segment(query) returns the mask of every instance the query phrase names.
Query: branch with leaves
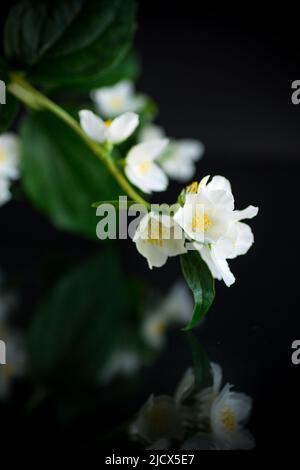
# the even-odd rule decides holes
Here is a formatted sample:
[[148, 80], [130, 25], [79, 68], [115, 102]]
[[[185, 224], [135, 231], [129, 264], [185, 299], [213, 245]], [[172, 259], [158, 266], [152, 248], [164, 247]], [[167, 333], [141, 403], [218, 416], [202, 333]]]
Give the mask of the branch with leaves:
[[[136, 6], [134, 0], [84, 0], [48, 1], [19, 0], [9, 11], [3, 31], [3, 54], [0, 60], [0, 77], [7, 84], [8, 100], [0, 109], [0, 196], [2, 203], [9, 201], [11, 183], [20, 173], [24, 190], [32, 203], [48, 217], [57, 228], [95, 238], [96, 217], [92, 205], [96, 200], [111, 201], [125, 193], [131, 201], [141, 204], [146, 210], [150, 209], [149, 194], [166, 191], [170, 178], [186, 184], [194, 177], [197, 162], [205, 152], [203, 144], [193, 139], [179, 140], [165, 138], [164, 130], [153, 124], [156, 108], [150, 97], [135, 93], [132, 81], [137, 77], [138, 65], [131, 46], [136, 26]], [[251, 206], [242, 211], [235, 210], [234, 199], [229, 181], [221, 176], [214, 176], [209, 183], [208, 176], [183, 189], [179, 195], [175, 214], [171, 218], [151, 210], [141, 219], [133, 239], [139, 252], [146, 258], [150, 268], [163, 266], [169, 257], [180, 255], [183, 274], [194, 295], [195, 309], [187, 329], [194, 327], [208, 311], [214, 299], [214, 279], [223, 279], [228, 287], [235, 281], [226, 261], [246, 253], [253, 243], [251, 228], [240, 220], [256, 216], [258, 208]], [[28, 112], [22, 117], [18, 139], [6, 132], [15, 121], [21, 102]], [[174, 234], [179, 228], [182, 235], [179, 239]], [[86, 100], [88, 92], [92, 99]]]

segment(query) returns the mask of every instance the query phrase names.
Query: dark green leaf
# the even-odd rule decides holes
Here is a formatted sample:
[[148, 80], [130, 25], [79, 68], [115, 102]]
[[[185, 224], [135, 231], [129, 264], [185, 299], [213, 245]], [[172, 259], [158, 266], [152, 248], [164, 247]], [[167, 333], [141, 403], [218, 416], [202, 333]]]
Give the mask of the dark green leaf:
[[40, 384], [56, 388], [62, 388], [91, 384], [99, 379], [99, 374], [113, 351], [121, 347], [124, 323], [131, 314], [131, 308], [132, 299], [128, 299], [127, 292], [127, 281], [122, 278], [116, 253], [115, 246], [97, 254], [73, 271], [62, 276], [43, 303], [38, 309], [30, 331], [29, 340], [30, 366], [31, 374]]
[[91, 209], [92, 202], [98, 199], [117, 199], [120, 193], [119, 187], [103, 165], [76, 134], [57, 118], [45, 113], [34, 113], [26, 118], [21, 130], [23, 142], [23, 184], [26, 192], [36, 207], [49, 217], [57, 228], [95, 237], [97, 220], [95, 209]]
[[134, 0], [92, 0], [84, 3], [83, 8], [61, 38], [41, 60], [29, 72], [29, 79], [36, 83], [48, 86], [60, 86], [85, 87], [89, 89], [95, 87], [101, 75], [122, 60], [130, 48], [135, 28], [135, 15], [136, 9]]
[[65, 95], [72, 92], [73, 88], [79, 92], [87, 92], [94, 89], [107, 86], [111, 86], [122, 80], [136, 80], [140, 71], [140, 67], [138, 59], [135, 53], [131, 52], [124, 57], [120, 62], [118, 62], [103, 72], [100, 69], [98, 74], [86, 77], [83, 83], [68, 83], [67, 87], [56, 87], [54, 83], [53, 90], [57, 93], [63, 91]]
[[18, 110], [18, 104], [16, 100], [12, 95], [8, 94], [6, 94], [6, 104], [0, 104], [0, 133], [2, 133], [9, 129], [15, 118]]
[[194, 296], [195, 305], [191, 322], [185, 327], [185, 330], [189, 330], [196, 326], [203, 318], [211, 306], [214, 299], [215, 292], [214, 287], [214, 281], [210, 271], [206, 264], [202, 259], [200, 255], [197, 251], [191, 250], [181, 256], [181, 265], [182, 271], [188, 285], [192, 291]]
[[82, 0], [42, 0], [38, 1], [34, 0], [21, 0], [11, 9], [6, 22], [4, 34], [4, 48], [7, 58], [12, 62], [20, 66], [27, 66], [35, 63], [55, 44], [70, 25], [74, 19], [81, 11], [84, 1]]

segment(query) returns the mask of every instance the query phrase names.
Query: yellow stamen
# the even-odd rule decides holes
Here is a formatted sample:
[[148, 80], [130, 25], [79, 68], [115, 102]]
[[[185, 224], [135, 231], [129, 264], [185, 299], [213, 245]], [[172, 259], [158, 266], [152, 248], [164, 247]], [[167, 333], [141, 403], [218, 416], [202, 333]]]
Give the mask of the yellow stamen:
[[108, 128], [111, 126], [112, 122], [112, 120], [106, 120], [105, 122], [104, 120], [104, 125]]
[[138, 170], [141, 175], [145, 176], [148, 172], [150, 168], [151, 162], [150, 160], [146, 160], [144, 161], [138, 165]]
[[194, 182], [190, 184], [190, 185], [186, 187], [186, 193], [197, 193], [198, 191], [198, 182], [194, 181]]
[[230, 408], [226, 407], [224, 408], [223, 408], [220, 414], [220, 420], [223, 426], [227, 432], [233, 432], [236, 428], [236, 419], [235, 414]]
[[208, 229], [212, 224], [212, 223], [207, 214], [206, 213], [202, 214], [197, 213], [193, 216], [192, 221], [192, 229], [195, 231], [202, 232], [206, 232]]

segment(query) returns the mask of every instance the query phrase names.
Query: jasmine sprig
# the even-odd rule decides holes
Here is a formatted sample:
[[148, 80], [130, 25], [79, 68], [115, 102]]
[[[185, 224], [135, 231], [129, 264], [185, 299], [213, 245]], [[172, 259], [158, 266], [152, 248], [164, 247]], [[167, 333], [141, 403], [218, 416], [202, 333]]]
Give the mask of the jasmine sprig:
[[107, 150], [104, 145], [94, 142], [80, 126], [74, 118], [60, 106], [51, 100], [36, 89], [21, 76], [12, 72], [10, 76], [11, 80], [6, 89], [26, 105], [31, 108], [38, 111], [46, 110], [52, 113], [58, 117], [74, 130], [79, 137], [85, 142], [95, 155], [101, 161], [116, 180], [120, 186], [130, 198], [143, 205], [149, 208], [149, 203], [137, 193], [118, 168], [112, 158], [110, 151]]

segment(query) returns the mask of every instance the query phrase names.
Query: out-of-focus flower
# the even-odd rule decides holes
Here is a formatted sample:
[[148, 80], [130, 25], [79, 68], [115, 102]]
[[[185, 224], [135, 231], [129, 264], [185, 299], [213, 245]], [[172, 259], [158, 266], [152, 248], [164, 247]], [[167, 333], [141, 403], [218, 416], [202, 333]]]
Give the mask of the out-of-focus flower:
[[168, 139], [158, 139], [143, 143], [138, 144], [132, 147], [126, 157], [125, 172], [127, 177], [131, 182], [145, 193], [150, 193], [153, 191], [164, 191], [168, 185], [168, 179], [164, 173], [155, 162], [166, 147], [168, 143]]
[[[164, 171], [170, 178], [180, 182], [185, 182], [189, 180], [194, 176], [196, 169], [195, 163], [203, 156], [204, 151], [204, 147], [202, 143], [193, 139], [186, 139], [180, 140], [170, 139], [168, 146], [160, 157], [158, 162]], [[163, 129], [158, 126], [152, 125], [147, 125], [142, 128], [139, 135], [140, 142], [147, 142], [154, 139], [160, 139], [166, 136]]]
[[142, 360], [140, 354], [136, 351], [128, 349], [120, 349], [115, 352], [108, 360], [104, 367], [100, 373], [100, 381], [104, 382], [108, 382], [112, 380], [115, 376], [122, 375], [128, 376], [133, 375], [138, 371], [141, 365]]
[[137, 419], [130, 431], [144, 440], [147, 444], [153, 444], [162, 440], [166, 441], [174, 439], [179, 441], [183, 439], [185, 431], [184, 428], [184, 421], [180, 406], [176, 404], [172, 397], [166, 396], [159, 396], [155, 397], [151, 395], [148, 400], [139, 412]]
[[251, 413], [252, 403], [251, 398], [244, 394], [231, 391], [231, 385], [226, 384], [221, 391], [222, 371], [220, 366], [216, 364], [211, 364], [213, 382], [211, 387], [200, 389], [196, 382], [193, 368], [187, 369], [177, 387], [174, 397], [166, 396], [150, 397], [146, 403], [141, 409], [134, 423], [130, 429], [131, 433], [145, 443], [151, 445], [150, 449], [167, 449], [175, 446], [180, 449], [209, 450], [220, 450], [251, 449], [256, 445], [253, 437], [244, 427]]
[[117, 116], [122, 113], [130, 111], [139, 112], [144, 107], [146, 100], [144, 96], [135, 92], [133, 83], [127, 80], [124, 80], [110, 87], [104, 87], [94, 90], [91, 95], [100, 114], [110, 118]]
[[15, 134], [11, 133], [7, 133], [0, 135], [0, 205], [4, 204], [11, 199], [10, 187], [11, 181], [17, 179], [19, 175], [19, 168], [20, 150], [19, 139]]
[[228, 266], [227, 259], [232, 259], [241, 254], [245, 254], [253, 243], [254, 240], [252, 232], [249, 226], [240, 222], [243, 219], [256, 217], [258, 211], [258, 207], [250, 206], [241, 211], [234, 210], [234, 199], [229, 181], [223, 177], [219, 176], [213, 177], [210, 183], [206, 184], [210, 176], [207, 176], [200, 181], [199, 185], [192, 185], [190, 191], [186, 193], [184, 205], [178, 209], [174, 217], [175, 221], [182, 227], [189, 239], [195, 241], [195, 247], [199, 252], [211, 271], [213, 276], [218, 279], [223, 279], [226, 285], [229, 286], [234, 283], [235, 279]]
[[176, 224], [171, 217], [153, 212], [148, 212], [141, 220], [134, 236], [133, 240], [136, 244], [136, 247], [140, 254], [146, 258], [150, 269], [153, 267], [162, 267], [166, 262], [168, 257], [172, 257], [187, 252], [183, 242], [185, 242], [180, 229]]
[[0, 135], [0, 178], [12, 179], [13, 180], [19, 178], [19, 166], [20, 150], [20, 146], [18, 137], [14, 134], [10, 133], [7, 133]]
[[190, 292], [183, 282], [179, 281], [173, 285], [166, 297], [161, 300], [156, 307], [146, 312], [141, 328], [142, 336], [147, 344], [151, 347], [158, 349], [164, 345], [166, 338], [166, 331], [168, 327], [174, 324], [185, 324], [189, 319], [193, 306], [192, 298]]
[[139, 121], [139, 118], [137, 114], [132, 112], [127, 112], [118, 116], [112, 120], [103, 120], [93, 112], [88, 110], [82, 110], [79, 112], [80, 124], [85, 133], [93, 140], [99, 143], [109, 142], [113, 144], [117, 144], [127, 139], [134, 131], [138, 125]]

